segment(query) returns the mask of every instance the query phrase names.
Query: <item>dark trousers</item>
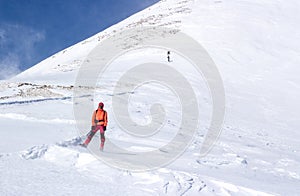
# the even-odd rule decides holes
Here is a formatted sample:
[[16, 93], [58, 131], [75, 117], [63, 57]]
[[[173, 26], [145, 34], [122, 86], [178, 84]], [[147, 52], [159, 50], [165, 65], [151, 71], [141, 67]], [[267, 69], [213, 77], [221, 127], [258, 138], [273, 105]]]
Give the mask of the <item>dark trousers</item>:
[[95, 127], [95, 128], [89, 132], [88, 136], [84, 143], [87, 146], [89, 144], [93, 137], [96, 133], [99, 129], [100, 131], [101, 140], [100, 143], [100, 149], [103, 149], [105, 141], [105, 137], [104, 135], [105, 131], [104, 130], [104, 126], [102, 125], [98, 125], [96, 126]]

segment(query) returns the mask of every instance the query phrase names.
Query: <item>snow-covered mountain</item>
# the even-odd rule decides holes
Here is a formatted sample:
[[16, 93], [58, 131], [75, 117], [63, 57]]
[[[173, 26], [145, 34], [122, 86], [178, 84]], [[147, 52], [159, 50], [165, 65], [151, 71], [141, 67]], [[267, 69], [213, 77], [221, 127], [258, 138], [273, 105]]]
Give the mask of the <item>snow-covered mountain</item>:
[[[251, 0], [236, 1], [216, 0], [164, 0], [95, 35], [48, 58], [13, 78], [0, 83], [0, 121], [1, 125], [0, 138], [0, 195], [80, 195], [84, 194], [125, 195], [298, 195], [300, 191], [300, 157], [299, 130], [300, 67], [300, 30], [296, 28], [300, 17], [299, 12], [300, 4], [297, 0], [279, 1]], [[204, 81], [197, 81], [197, 76], [185, 69], [182, 73], [194, 85], [199, 103], [201, 122], [191, 144], [180, 157], [170, 164], [159, 169], [138, 173], [116, 169], [100, 161], [86, 149], [78, 147], [80, 140], [79, 135], [88, 131], [89, 127], [79, 134], [73, 112], [74, 99], [73, 95], [76, 78], [82, 64], [90, 60], [88, 56], [93, 49], [114, 35], [133, 28], [146, 26], [167, 27], [180, 31], [191, 37], [203, 46], [215, 63], [223, 80], [226, 102], [226, 114], [220, 138], [208, 155], [204, 157], [199, 157], [201, 146], [205, 137], [211, 116], [212, 102]], [[119, 145], [134, 152], [151, 150], [169, 141], [177, 125], [177, 119], [180, 114], [174, 107], [179, 102], [173, 101], [172, 93], [164, 88], [146, 85], [144, 89], [137, 89], [131, 100], [138, 100], [133, 103], [130, 115], [141, 123], [148, 123], [150, 114], [143, 102], [148, 104], [160, 100], [169, 112], [168, 120], [165, 124], [167, 131], [149, 138], [140, 138], [136, 141], [129, 135], [121, 132], [113, 115], [109, 115], [109, 125], [105, 136]], [[133, 51], [117, 59], [111, 67], [115, 67], [99, 83], [94, 95], [90, 95], [88, 87], [81, 87], [80, 91], [88, 96], [96, 106], [99, 99], [105, 101], [107, 113], [112, 114], [111, 100], [114, 95], [111, 89], [117, 77], [122, 72], [118, 68], [134, 64], [152, 61], [166, 64], [167, 56], [162, 48]], [[171, 53], [172, 63], [184, 67], [189, 65], [177, 55]], [[97, 146], [99, 138], [98, 133], [93, 141]], [[145, 92], [151, 92], [151, 96], [145, 96]]]

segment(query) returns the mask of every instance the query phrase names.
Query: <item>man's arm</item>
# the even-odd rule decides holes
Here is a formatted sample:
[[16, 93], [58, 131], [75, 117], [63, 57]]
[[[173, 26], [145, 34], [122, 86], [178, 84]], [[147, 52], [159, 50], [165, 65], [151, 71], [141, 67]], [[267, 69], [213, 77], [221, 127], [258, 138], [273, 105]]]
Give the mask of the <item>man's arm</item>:
[[94, 111], [92, 117], [92, 126], [96, 126], [95, 120], [96, 116], [96, 111]]
[[105, 110], [104, 119], [104, 125], [106, 128], [108, 121], [107, 112]]

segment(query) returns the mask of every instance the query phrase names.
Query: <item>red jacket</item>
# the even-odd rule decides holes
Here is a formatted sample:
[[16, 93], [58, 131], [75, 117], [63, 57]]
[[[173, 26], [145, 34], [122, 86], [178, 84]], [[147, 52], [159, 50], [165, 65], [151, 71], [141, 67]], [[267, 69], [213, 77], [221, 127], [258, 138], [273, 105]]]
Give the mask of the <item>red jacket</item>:
[[98, 108], [97, 110], [93, 112], [92, 119], [92, 124], [93, 126], [98, 125], [108, 126], [107, 125], [107, 121], [108, 123], [107, 116], [107, 112], [105, 110]]

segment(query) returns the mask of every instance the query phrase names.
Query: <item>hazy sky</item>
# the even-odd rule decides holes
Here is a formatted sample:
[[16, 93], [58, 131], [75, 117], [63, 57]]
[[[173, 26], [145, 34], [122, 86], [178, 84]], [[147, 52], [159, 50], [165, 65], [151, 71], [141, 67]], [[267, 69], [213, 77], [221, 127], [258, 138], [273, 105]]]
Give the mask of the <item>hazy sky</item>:
[[0, 0], [0, 79], [9, 77], [32, 66], [55, 53], [60, 51], [99, 32], [137, 12], [159, 1], [160, 0], [50, 0]]

